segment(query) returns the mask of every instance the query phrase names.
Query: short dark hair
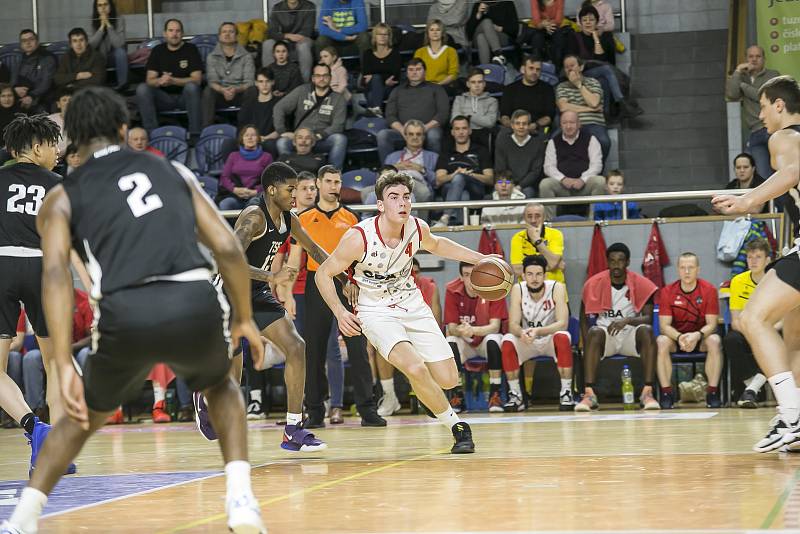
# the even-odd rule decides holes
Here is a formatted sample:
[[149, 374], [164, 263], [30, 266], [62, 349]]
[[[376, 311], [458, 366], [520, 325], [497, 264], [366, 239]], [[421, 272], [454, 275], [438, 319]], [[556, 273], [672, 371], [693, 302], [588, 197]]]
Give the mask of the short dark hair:
[[393, 172], [389, 171], [382, 174], [376, 181], [375, 190], [377, 200], [383, 200], [383, 194], [386, 189], [395, 185], [403, 185], [408, 188], [409, 194], [413, 188], [413, 179], [407, 174], [403, 172]]
[[255, 129], [258, 135], [258, 127], [254, 124], [246, 124], [241, 127], [238, 132], [237, 137], [237, 143], [241, 146], [243, 143], [243, 139], [245, 132], [249, 129]]
[[741, 158], [743, 158], [747, 159], [752, 167], [756, 167], [756, 162], [754, 158], [751, 154], [745, 153], [743, 152], [734, 157], [733, 162], [734, 166], [736, 165], [736, 161]]
[[536, 255], [528, 255], [523, 258], [522, 267], [523, 265], [523, 274], [528, 266], [541, 266], [544, 272], [547, 272], [547, 266], [548, 264], [546, 258], [543, 256], [538, 254]]
[[64, 129], [68, 138], [79, 147], [87, 145], [94, 139], [105, 139], [115, 142], [119, 142], [119, 129], [130, 121], [126, 103], [121, 96], [109, 88], [100, 86], [90, 86], [77, 91], [73, 96], [64, 118]]
[[316, 176], [311, 172], [303, 170], [298, 173], [297, 174], [297, 178], [298, 182], [301, 181], [311, 180], [314, 181], [316, 180]]
[[700, 261], [698, 256], [696, 253], [689, 251], [680, 254], [679, 259], [684, 258], [694, 258], [696, 263], [699, 267]]
[[745, 248], [745, 252], [748, 253], [759, 250], [763, 251], [767, 257], [771, 257], [772, 253], [772, 249], [767, 239], [758, 237], [751, 240], [746, 243]]
[[181, 32], [185, 31], [184, 30], [184, 27], [182, 21], [176, 18], [170, 18], [165, 21], [163, 29], [165, 31], [167, 30], [168, 26], [171, 22], [175, 22], [179, 24]]
[[87, 41], [88, 43], [88, 36], [85, 30], [81, 27], [76, 27], [72, 29], [71, 29], [68, 34], [68, 38], [70, 41], [73, 36], [83, 36]]
[[630, 259], [630, 251], [627, 245], [623, 243], [617, 242], [609, 246], [606, 251], [606, 258], [610, 257], [611, 253], [620, 252], [624, 254], [627, 261], [631, 260]]
[[274, 75], [273, 70], [269, 67], [262, 67], [256, 72], [256, 77], [260, 75], [263, 76], [269, 80], [274, 81]]
[[318, 67], [322, 67], [327, 69], [329, 74], [333, 73], [332, 72], [331, 68], [329, 65], [319, 62], [313, 66], [312, 71], [312, 73], [314, 69]]
[[512, 112], [511, 118], [512, 122], [517, 119], [523, 116], [527, 116], [529, 121], [533, 120], [532, 119], [531, 113], [527, 110], [523, 109], [517, 109]]
[[238, 27], [235, 22], [227, 21], [221, 23], [218, 28], [218, 34], [220, 33], [222, 28], [229, 25], [234, 27], [237, 36], [239, 32]]
[[459, 263], [459, 273], [462, 277], [463, 275], [463, 268], [466, 267], [471, 267], [475, 266], [471, 263], [462, 261], [460, 262]]
[[599, 13], [595, 7], [591, 5], [584, 5], [580, 10], [578, 16], [578, 23], [585, 15], [593, 15], [598, 22], [600, 19]]
[[297, 180], [297, 173], [292, 167], [285, 163], [281, 162], [274, 162], [265, 168], [261, 175], [260, 180], [263, 189], [266, 191], [267, 187], [285, 183], [290, 180]]
[[787, 75], [783, 75], [771, 79], [764, 83], [759, 90], [759, 100], [764, 94], [771, 104], [779, 98], [784, 101], [787, 111], [792, 114], [800, 113], [800, 88], [796, 80], [792, 77]]
[[469, 127], [470, 123], [470, 119], [466, 116], [462, 115], [458, 115], [454, 117], [453, 117], [450, 122], [451, 128], [455, 125], [456, 122], [461, 121], [466, 121]]
[[565, 55], [562, 61], [562, 65], [569, 58], [575, 58], [579, 66], [581, 66], [585, 65], [585, 60], [579, 56], [574, 54], [569, 54]]
[[274, 49], [278, 46], [284, 46], [288, 51], [289, 47], [288, 42], [284, 40], [278, 40], [274, 43], [273, 48], [273, 52], [274, 54]]
[[485, 78], [485, 74], [483, 69], [477, 67], [473, 67], [468, 70], [467, 80], [472, 77], [478, 75], [479, 75]]
[[513, 180], [513, 174], [511, 170], [503, 169], [505, 170], [496, 170], [494, 174], [494, 181], [496, 182], [502, 179], [505, 180]]
[[625, 177], [622, 171], [618, 169], [613, 169], [607, 172], [606, 180], [607, 182], [609, 178], [613, 176], [618, 176], [622, 178], [624, 182], [625, 178]]
[[408, 61], [407, 66], [407, 67], [412, 66], [418, 66], [422, 65], [423, 69], [427, 68], [425, 63], [422, 59], [417, 57], [413, 57]]
[[58, 125], [44, 114], [29, 116], [22, 114], [17, 114], [15, 118], [4, 128], [3, 135], [6, 148], [14, 157], [29, 150], [37, 143], [42, 144], [47, 143], [56, 145], [61, 137], [61, 132]]
[[33, 34], [36, 39], [38, 40], [38, 36], [36, 32], [32, 29], [29, 28], [25, 28], [20, 31], [18, 35], [20, 37], [25, 34], [29, 33]]
[[336, 174], [341, 175], [342, 171], [334, 165], [330, 164], [326, 164], [321, 167], [317, 172], [316, 179], [321, 179], [327, 174]]
[[71, 143], [67, 146], [67, 147], [65, 151], [65, 157], [69, 156], [78, 152], [78, 148], [75, 144]]
[[534, 53], [527, 54], [523, 56], [521, 64], [523, 66], [528, 63], [533, 63], [537, 62], [541, 63], [543, 61], [541, 55], [537, 52], [532, 52]]

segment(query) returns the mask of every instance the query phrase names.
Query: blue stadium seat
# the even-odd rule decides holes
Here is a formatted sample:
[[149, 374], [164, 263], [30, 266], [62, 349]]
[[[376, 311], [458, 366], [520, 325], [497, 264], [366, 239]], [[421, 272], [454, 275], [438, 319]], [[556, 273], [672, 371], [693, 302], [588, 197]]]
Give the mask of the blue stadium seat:
[[187, 131], [179, 126], [164, 126], [155, 129], [150, 132], [150, 145], [164, 153], [167, 159], [176, 161], [186, 164], [188, 153]]
[[540, 79], [544, 81], [553, 86], [555, 86], [559, 83], [559, 79], [557, 70], [553, 63], [549, 62], [542, 62], [542, 71], [540, 77]]
[[69, 49], [69, 41], [57, 41], [49, 44], [46, 48], [47, 51], [55, 55], [58, 60], [60, 61], [61, 56], [65, 55]]
[[382, 130], [388, 128], [388, 125], [385, 119], [378, 117], [362, 117], [353, 123], [353, 128], [363, 130], [376, 135]]
[[199, 52], [204, 66], [205, 66], [206, 58], [216, 46], [218, 41], [218, 36], [213, 34], [203, 34], [195, 36], [188, 41], [196, 46], [197, 46]]
[[376, 174], [369, 169], [364, 168], [349, 171], [343, 174], [342, 179], [342, 187], [346, 187], [357, 191], [361, 191], [367, 187], [374, 186], [376, 182]]
[[234, 126], [227, 124], [221, 124], [217, 125], [212, 125], [204, 128], [195, 147], [195, 158], [198, 164], [197, 170], [200, 176], [219, 176], [223, 167], [225, 162], [222, 156], [222, 148], [225, 141], [236, 137], [236, 132]]
[[[504, 67], [500, 65], [491, 63], [492, 64], [483, 64], [476, 66], [483, 71], [485, 81], [496, 87], [501, 87], [505, 85], [505, 77], [506, 71]], [[502, 92], [492, 92], [490, 96], [497, 97], [502, 96]]]
[[18, 44], [14, 43], [11, 43], [0, 47], [0, 63], [4, 64], [9, 70], [12, 76], [18, 67], [22, 59], [22, 52]]

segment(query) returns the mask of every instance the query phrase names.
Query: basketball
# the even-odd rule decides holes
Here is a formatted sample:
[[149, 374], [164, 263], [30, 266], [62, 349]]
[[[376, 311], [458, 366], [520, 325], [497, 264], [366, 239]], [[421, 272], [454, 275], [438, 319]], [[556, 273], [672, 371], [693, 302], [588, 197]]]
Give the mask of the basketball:
[[491, 257], [480, 261], [475, 265], [470, 276], [471, 283], [476, 293], [483, 298], [489, 301], [495, 301], [505, 298], [508, 294], [514, 282], [514, 275], [511, 266], [501, 258]]

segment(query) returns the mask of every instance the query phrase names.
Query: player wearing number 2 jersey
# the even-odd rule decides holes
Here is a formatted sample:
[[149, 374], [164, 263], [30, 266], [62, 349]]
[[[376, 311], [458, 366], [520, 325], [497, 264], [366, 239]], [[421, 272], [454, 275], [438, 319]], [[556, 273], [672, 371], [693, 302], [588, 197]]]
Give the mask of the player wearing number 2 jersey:
[[24, 305], [42, 350], [48, 375], [47, 397], [52, 421], [58, 420], [62, 412], [58, 392], [58, 382], [52, 368], [52, 352], [41, 302], [42, 253], [39, 234], [36, 229], [36, 218], [47, 191], [57, 184], [59, 177], [51, 171], [58, 156], [57, 143], [61, 135], [57, 124], [43, 116], [31, 117], [19, 116], [5, 128], [5, 144], [15, 157], [18, 163], [0, 169], [0, 406], [25, 429], [32, 447], [31, 470], [35, 467], [36, 457], [50, 427], [33, 416], [17, 385], [5, 372], [11, 343], [16, 331], [16, 322], [20, 312], [20, 302]]
[[[42, 286], [44, 306], [57, 364], [66, 413], [52, 428], [28, 487], [23, 490], [16, 510], [0, 530], [2, 534], [36, 532], [38, 519], [50, 493], [70, 460], [77, 455], [88, 438], [125, 399], [138, 390], [155, 363], [165, 362], [194, 389], [202, 391], [210, 401], [210, 415], [217, 425], [227, 479], [226, 509], [229, 529], [237, 533], [265, 533], [257, 502], [251, 490], [244, 403], [237, 384], [229, 379], [231, 339], [247, 338], [257, 366], [263, 359], [263, 346], [253, 321], [246, 262], [241, 247], [190, 171], [156, 156], [122, 149], [119, 144], [126, 138], [128, 117], [124, 100], [108, 88], [90, 87], [75, 93], [64, 126], [84, 165], [47, 194], [36, 223], [42, 237], [43, 267]], [[91, 276], [91, 294], [95, 320], [92, 338], [92, 351], [81, 378], [71, 357], [73, 294], [69, 260], [72, 245], [77, 249]], [[211, 261], [199, 248], [198, 240], [212, 251], [224, 279], [234, 314], [231, 321], [229, 304], [211, 281]]]
[[[458, 376], [453, 354], [429, 308], [425, 303], [411, 275], [413, 255], [421, 248], [445, 258], [474, 264], [487, 257], [445, 238], [434, 235], [426, 223], [410, 215], [412, 178], [403, 173], [385, 173], [376, 184], [378, 216], [364, 220], [346, 232], [331, 256], [318, 269], [315, 281], [323, 298], [337, 317], [340, 330], [349, 337], [363, 333], [383, 357], [407, 376], [417, 396], [453, 434], [455, 441], [451, 453], [474, 453], [474, 445], [469, 425], [461, 421], [450, 406], [442, 390], [456, 387]], [[356, 315], [349, 312], [338, 298], [332, 277], [355, 264], [351, 275], [360, 288]]]

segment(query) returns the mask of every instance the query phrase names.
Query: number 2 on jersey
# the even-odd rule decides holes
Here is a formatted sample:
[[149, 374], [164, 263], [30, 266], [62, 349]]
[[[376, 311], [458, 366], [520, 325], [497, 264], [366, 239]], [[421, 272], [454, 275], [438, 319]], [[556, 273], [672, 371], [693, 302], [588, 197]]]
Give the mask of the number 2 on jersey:
[[123, 192], [133, 190], [127, 197], [127, 202], [134, 216], [138, 218], [162, 207], [163, 203], [160, 197], [156, 194], [146, 195], [152, 188], [152, 183], [146, 174], [137, 172], [132, 174], [121, 177], [118, 182], [119, 187]]
[[[37, 215], [42, 203], [46, 192], [43, 186], [37, 185], [31, 185], [27, 187], [21, 184], [11, 184], [8, 189], [9, 193], [13, 193], [8, 199], [6, 208], [8, 213], [25, 213], [29, 215]], [[27, 202], [24, 201], [28, 196], [32, 196], [32, 200]]]

